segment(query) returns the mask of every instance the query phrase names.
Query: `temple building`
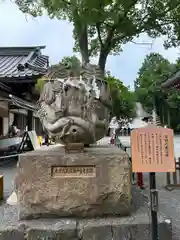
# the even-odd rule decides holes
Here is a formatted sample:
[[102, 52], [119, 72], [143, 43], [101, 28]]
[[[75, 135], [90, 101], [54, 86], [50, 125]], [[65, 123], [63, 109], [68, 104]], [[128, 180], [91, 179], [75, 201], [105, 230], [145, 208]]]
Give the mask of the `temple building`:
[[180, 89], [180, 70], [176, 71], [172, 76], [173, 77], [168, 78], [162, 85], [162, 88], [166, 88], [173, 87], [177, 89]]
[[[163, 88], [168, 90], [170, 88], [175, 88], [179, 90], [180, 90], [180, 70], [179, 70], [175, 72], [171, 77], [164, 81], [164, 83], [160, 86]], [[171, 126], [171, 120], [170, 111], [168, 108], [168, 125]]]
[[41, 129], [41, 125], [39, 120], [36, 115], [36, 102], [38, 98], [38, 95], [35, 91], [35, 85], [38, 79], [45, 75], [49, 66], [49, 58], [41, 53], [41, 50], [45, 48], [45, 46], [34, 46], [30, 47], [0, 47], [0, 136], [5, 136], [8, 132], [9, 128], [14, 122], [18, 129], [23, 131], [26, 127], [29, 130], [36, 130], [37, 134]]

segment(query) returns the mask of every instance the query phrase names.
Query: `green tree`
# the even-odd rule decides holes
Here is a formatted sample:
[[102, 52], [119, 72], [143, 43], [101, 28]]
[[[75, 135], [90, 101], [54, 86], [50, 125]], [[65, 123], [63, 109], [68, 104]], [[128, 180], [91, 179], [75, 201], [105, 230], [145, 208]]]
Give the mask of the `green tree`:
[[[116, 117], [119, 121], [120, 118], [124, 119], [128, 119], [134, 117], [135, 115], [135, 111], [134, 113], [135, 107], [135, 103], [134, 92], [130, 91], [128, 87], [127, 87], [119, 80], [114, 77], [111, 76], [110, 73], [107, 73], [105, 79], [107, 82], [109, 86], [111, 93], [112, 100], [113, 104], [112, 109], [112, 115]], [[71, 56], [73, 57], [65, 57], [61, 60], [59, 64], [52, 65], [50, 68], [52, 70], [57, 70], [61, 63], [65, 64], [74, 68], [79, 68], [81, 64], [80, 60], [75, 56]], [[35, 86], [36, 92], [40, 93], [44, 85], [44, 81], [46, 80], [46, 75], [45, 77], [38, 79], [37, 83]]]
[[144, 60], [140, 69], [139, 68], [138, 76], [135, 82], [135, 89], [138, 100], [142, 103], [146, 110], [146, 111], [150, 112], [152, 111], [154, 107], [155, 102], [156, 100], [157, 104], [165, 98], [164, 93], [161, 87], [162, 82], [171, 75], [172, 71], [173, 71], [174, 67], [169, 61], [159, 54], [157, 53], [152, 53], [148, 55], [147, 55]]
[[79, 59], [74, 55], [71, 57], [64, 57], [61, 62], [63, 64], [71, 67], [72, 68], [79, 68], [81, 65], [81, 63]]
[[[53, 64], [55, 65], [50, 66], [49, 71], [55, 71], [59, 69], [60, 68], [60, 64], [64, 64], [70, 67], [76, 69], [74, 68], [79, 68], [81, 65], [81, 63], [79, 59], [74, 55], [70, 57], [69, 56], [65, 57], [63, 57], [61, 61], [57, 64]], [[35, 86], [35, 91], [38, 95], [40, 93], [44, 85], [44, 81], [48, 80], [47, 79], [47, 77], [45, 76], [37, 80], [37, 82]]]
[[154, 38], [158, 37], [162, 35], [167, 36], [165, 43], [165, 47], [168, 47], [180, 45], [180, 4], [179, 0], [155, 0], [157, 1], [149, 0], [72, 0], [15, 0], [16, 3], [21, 11], [32, 15], [36, 17], [41, 15], [46, 11], [51, 18], [65, 19], [72, 23], [75, 42], [75, 50], [81, 53], [83, 64], [86, 64], [91, 56], [99, 55], [99, 59], [98, 63], [101, 69], [105, 70], [106, 61], [109, 54], [116, 54], [122, 49], [122, 45], [133, 40], [134, 37], [138, 37], [141, 33], [145, 33]]
[[166, 90], [161, 87], [162, 83], [176, 71], [180, 68], [180, 62], [178, 58], [175, 64], [170, 63], [169, 61], [159, 54], [155, 53], [151, 53], [145, 57], [145, 59], [138, 73], [138, 76], [135, 82], [135, 91], [137, 99], [144, 106], [145, 110], [151, 113], [154, 108], [156, 108], [156, 112], [160, 117], [162, 123], [169, 125], [176, 130], [177, 126], [179, 123], [180, 116], [179, 112], [180, 102], [180, 93], [175, 89], [170, 89]]
[[110, 90], [112, 99], [112, 115], [115, 116], [116, 116], [117, 120], [123, 119], [127, 119], [128, 120], [131, 118], [135, 117], [135, 99], [134, 92], [130, 91], [130, 89], [123, 84], [120, 80], [113, 77], [108, 74], [106, 77]]
[[46, 77], [42, 77], [38, 79], [37, 80], [37, 81], [34, 88], [34, 94], [39, 95], [42, 90], [44, 86], [44, 82], [46, 81]]

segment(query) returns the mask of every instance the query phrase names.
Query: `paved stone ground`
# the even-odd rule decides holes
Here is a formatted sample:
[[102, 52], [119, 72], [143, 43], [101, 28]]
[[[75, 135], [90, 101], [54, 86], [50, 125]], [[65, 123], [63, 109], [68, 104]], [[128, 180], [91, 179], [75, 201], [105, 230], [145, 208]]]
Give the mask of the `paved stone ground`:
[[[165, 180], [166, 176], [164, 173], [160, 173], [156, 174], [156, 180], [157, 188], [159, 192], [159, 212], [166, 215], [166, 217], [171, 219], [172, 220], [173, 232], [173, 240], [180, 239], [180, 189], [169, 191], [164, 188], [165, 184]], [[144, 181], [146, 186], [147, 186], [145, 190], [142, 190], [143, 194], [148, 197], [149, 197], [149, 188], [148, 190], [149, 182], [149, 176], [148, 174], [144, 174]]]
[[12, 162], [5, 163], [2, 165], [0, 165], [0, 175], [3, 175], [4, 177], [4, 194], [5, 198], [9, 197], [10, 193], [11, 194], [13, 187], [13, 180], [16, 173], [16, 167], [17, 161], [15, 160], [10, 161]]
[[98, 141], [97, 140], [97, 145], [105, 145], [110, 144], [110, 137], [105, 137], [103, 138]]

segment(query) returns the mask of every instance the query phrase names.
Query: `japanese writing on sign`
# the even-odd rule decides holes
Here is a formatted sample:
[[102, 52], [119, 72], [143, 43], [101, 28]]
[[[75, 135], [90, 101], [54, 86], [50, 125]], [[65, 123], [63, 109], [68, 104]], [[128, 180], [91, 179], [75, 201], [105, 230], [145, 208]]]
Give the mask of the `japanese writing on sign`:
[[141, 128], [133, 130], [131, 134], [131, 138], [132, 160], [132, 164], [133, 172], [174, 172], [175, 170], [174, 150], [173, 139], [173, 130], [161, 127], [147, 127], [145, 128]]
[[52, 166], [51, 169], [51, 175], [54, 177], [64, 177], [62, 178], [71, 177], [95, 177], [96, 175], [96, 170], [95, 166]]

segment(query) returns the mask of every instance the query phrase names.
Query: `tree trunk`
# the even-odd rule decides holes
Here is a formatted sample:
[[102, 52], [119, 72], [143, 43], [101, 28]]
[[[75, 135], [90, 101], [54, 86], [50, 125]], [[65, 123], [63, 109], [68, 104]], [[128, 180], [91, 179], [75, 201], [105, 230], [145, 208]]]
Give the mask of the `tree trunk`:
[[88, 24], [84, 23], [77, 10], [77, 8], [75, 8], [73, 12], [73, 16], [74, 28], [75, 37], [79, 45], [79, 47], [82, 59], [82, 64], [85, 64], [89, 62], [88, 45], [88, 38], [87, 25]]
[[104, 49], [102, 49], [99, 56], [99, 60], [98, 64], [100, 68], [103, 72], [105, 72], [105, 68], [108, 55], [109, 51], [108, 51]]
[[78, 38], [80, 50], [82, 58], [82, 64], [84, 65], [88, 63], [89, 61], [88, 46], [88, 41], [87, 30], [87, 26], [85, 25], [84, 24], [81, 28], [80, 34], [79, 34]]
[[114, 29], [112, 28], [108, 33], [105, 43], [101, 47], [99, 58], [99, 60], [98, 64], [102, 71], [104, 72], [105, 70], [106, 63], [108, 55], [109, 54], [112, 47], [112, 41]]

